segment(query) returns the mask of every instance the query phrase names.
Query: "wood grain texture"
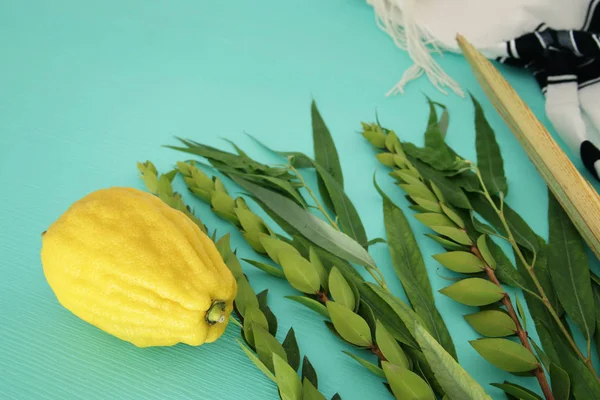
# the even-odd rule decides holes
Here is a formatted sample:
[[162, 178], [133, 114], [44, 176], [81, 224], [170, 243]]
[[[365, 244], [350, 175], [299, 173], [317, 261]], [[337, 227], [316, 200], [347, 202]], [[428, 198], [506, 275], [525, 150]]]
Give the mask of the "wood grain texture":
[[600, 259], [600, 196], [578, 170], [542, 124], [513, 88], [488, 59], [484, 56], [463, 37], [458, 35], [457, 40], [476, 77], [489, 99], [526, 151], [530, 158], [581, 234], [596, 256]]

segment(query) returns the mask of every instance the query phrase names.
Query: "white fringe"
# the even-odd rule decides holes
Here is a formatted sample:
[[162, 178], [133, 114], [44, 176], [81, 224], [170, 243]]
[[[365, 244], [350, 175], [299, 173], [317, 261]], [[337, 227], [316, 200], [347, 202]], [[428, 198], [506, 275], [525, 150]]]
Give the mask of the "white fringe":
[[435, 39], [426, 28], [419, 26], [415, 18], [415, 4], [417, 0], [366, 0], [374, 8], [377, 26], [388, 34], [399, 48], [408, 52], [414, 64], [404, 72], [400, 80], [388, 91], [387, 96], [403, 93], [407, 83], [419, 77], [425, 72], [431, 82], [441, 93], [448, 94], [443, 88], [447, 87], [463, 98], [465, 94], [460, 87], [439, 65], [431, 55], [432, 51], [442, 54], [443, 44]]

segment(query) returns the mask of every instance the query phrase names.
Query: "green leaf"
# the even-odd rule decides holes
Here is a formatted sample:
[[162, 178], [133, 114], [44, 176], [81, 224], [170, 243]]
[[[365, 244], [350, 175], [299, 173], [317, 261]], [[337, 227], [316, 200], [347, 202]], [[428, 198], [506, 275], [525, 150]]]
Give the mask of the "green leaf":
[[440, 345], [421, 325], [417, 324], [414, 331], [415, 337], [423, 353], [435, 375], [435, 377], [447, 396], [452, 399], [471, 400], [491, 400], [491, 398], [483, 389], [458, 363], [454, 358], [443, 349]]
[[397, 399], [408, 400], [436, 400], [436, 397], [432, 390], [426, 381], [413, 372], [405, 368], [383, 361], [382, 365], [384, 373], [389, 383], [393, 393]]
[[295, 335], [293, 328], [290, 328], [282, 344], [283, 347], [286, 352], [288, 364], [296, 371], [298, 370], [300, 363], [300, 352]]
[[472, 241], [465, 231], [461, 230], [457, 228], [452, 228], [445, 226], [435, 226], [430, 229], [442, 235], [446, 236], [456, 242], [463, 245], [468, 246], [472, 245]]
[[314, 294], [320, 290], [320, 279], [317, 271], [313, 265], [299, 254], [290, 252], [279, 253], [279, 260], [286, 278], [292, 287], [304, 293]]
[[500, 300], [504, 295], [504, 291], [493, 283], [487, 280], [479, 278], [467, 278], [440, 290], [441, 293], [462, 304], [473, 306], [482, 306], [490, 304]]
[[281, 269], [261, 262], [249, 259], [244, 259], [242, 260], [265, 272], [273, 276], [280, 278], [285, 278], [285, 275]]
[[487, 337], [502, 337], [514, 335], [517, 330], [516, 324], [506, 312], [498, 310], [486, 310], [463, 316], [465, 320], [480, 334]]
[[491, 385], [501, 389], [506, 393], [511, 395], [515, 397], [520, 400], [542, 400], [542, 398], [533, 392], [519, 385], [505, 381], [502, 384], [498, 383], [491, 383]]
[[378, 185], [374, 183], [383, 200], [383, 206], [384, 220], [392, 264], [408, 298], [415, 311], [422, 319], [426, 327], [439, 342], [454, 356], [456, 354], [451, 337], [444, 322], [435, 305], [431, 286], [421, 252], [413, 232], [402, 210], [394, 204]]
[[447, 250], [463, 250], [466, 248], [462, 245], [460, 245], [454, 242], [439, 236], [432, 234], [426, 234], [424, 235], [432, 239], [441, 245]]
[[328, 280], [328, 276], [322, 261], [316, 249], [312, 245], [309, 248], [309, 259], [311, 263], [317, 272], [319, 276], [320, 282], [321, 287], [327, 291], [329, 290]]
[[552, 192], [548, 190], [549, 206], [548, 214], [549, 222], [548, 269], [559, 300], [565, 311], [581, 331], [586, 340], [591, 340], [595, 329], [596, 319], [593, 294], [590, 279], [589, 266], [584, 242], [576, 228]]
[[393, 364], [406, 368], [409, 368], [409, 361], [406, 355], [397, 342], [380, 321], [376, 321], [375, 337], [377, 346], [378, 346], [385, 358]]
[[299, 303], [318, 313], [327, 318], [329, 318], [329, 312], [325, 306], [317, 301], [307, 297], [299, 296], [286, 296], [286, 298], [290, 299]]
[[347, 235], [334, 229], [322, 220], [304, 210], [290, 200], [276, 193], [263, 188], [245, 180], [235, 177], [234, 181], [257, 198], [268, 208], [283, 219], [303, 236], [310, 241], [339, 257], [365, 266], [374, 267], [375, 263], [369, 254], [362, 246]]
[[460, 273], [478, 273], [484, 271], [484, 264], [480, 259], [471, 253], [463, 251], [453, 251], [432, 256], [437, 261], [445, 267], [453, 271]]
[[486, 224], [481, 222], [478, 218], [477, 219], [472, 211], [471, 216], [471, 221], [475, 230], [480, 233], [492, 236], [496, 234], [495, 230], [493, 228]]
[[287, 360], [287, 356], [285, 351], [281, 344], [276, 339], [276, 338], [264, 329], [256, 325], [253, 327], [256, 349], [259, 359], [266, 365], [269, 370], [274, 372], [273, 365], [273, 354], [276, 354], [285, 360]]
[[419, 198], [433, 203], [437, 202], [437, 198], [435, 196], [423, 183], [419, 182], [418, 184], [398, 184], [398, 186], [412, 198]]
[[359, 243], [363, 244], [368, 242], [365, 230], [359, 215], [354, 205], [344, 191], [343, 186], [334, 179], [325, 168], [318, 163], [313, 164], [317, 172], [325, 186], [325, 188], [332, 203], [332, 209], [336, 215], [343, 232]]
[[596, 314], [596, 326], [595, 333], [596, 351], [600, 357], [600, 285], [593, 284], [593, 288], [594, 300], [595, 304]]
[[245, 312], [248, 307], [259, 307], [258, 300], [247, 279], [243, 275], [237, 280], [238, 290], [235, 300], [235, 303], [238, 310], [242, 316], [245, 316]]
[[[343, 175], [336, 147], [331, 135], [318, 109], [314, 99], [311, 105], [311, 115], [315, 161], [323, 167], [339, 185], [343, 188], [344, 184], [343, 179]], [[330, 209], [334, 209], [333, 204], [325, 184], [320, 177], [318, 181], [319, 187], [319, 191], [324, 202]]]
[[480, 105], [472, 95], [471, 97], [475, 110], [475, 123], [476, 139], [477, 163], [484, 183], [488, 190], [492, 194], [503, 193], [507, 195], [508, 187], [504, 172], [503, 161], [499, 147], [493, 130], [487, 121]]
[[522, 305], [520, 301], [518, 296], [515, 296], [516, 304], [520, 319], [521, 319], [521, 323], [524, 330], [527, 331], [527, 321], [525, 313]]
[[318, 378], [315, 370], [314, 369], [307, 356], [303, 356], [302, 369], [302, 378], [303, 380], [307, 380], [311, 382], [315, 388], [318, 388]]
[[275, 382], [276, 380], [274, 375], [264, 363], [249, 349], [241, 342], [237, 339], [235, 339], [249, 359], [270, 379]]
[[326, 399], [315, 387], [309, 380], [305, 379], [303, 379], [303, 395], [302, 400], [326, 400]]
[[459, 185], [448, 178], [441, 172], [436, 170], [435, 169], [420, 161], [409, 157], [409, 160], [420, 173], [425, 181], [434, 183], [437, 189], [447, 202], [456, 207], [464, 209], [472, 209], [469, 200]]
[[395, 339], [406, 345], [415, 348], [419, 347], [411, 332], [413, 328], [412, 324], [421, 318], [409, 307], [400, 301], [388, 291], [375, 284], [368, 282], [364, 282], [359, 287], [362, 298], [372, 309], [376, 319], [382, 322]]
[[470, 341], [470, 343], [481, 356], [496, 367], [506, 371], [515, 373], [520, 372], [526, 372], [534, 369], [538, 366], [538, 362], [536, 358], [530, 351], [520, 344], [507, 339], [495, 338], [487, 338]]
[[278, 385], [280, 395], [282, 400], [302, 400], [302, 384], [298, 375], [289, 365], [286, 360], [277, 354], [275, 352], [272, 357], [272, 362], [274, 366], [274, 371], [277, 385]]
[[495, 261], [495, 273], [497, 277], [502, 283], [515, 287], [524, 287], [525, 281], [520, 273], [513, 265], [502, 249], [492, 240], [487, 240], [488, 249], [492, 257]]
[[446, 205], [442, 202], [440, 205], [445, 215], [453, 221], [455, 225], [463, 229], [465, 229], [465, 224], [461, 217], [457, 214], [457, 212], [450, 207]]
[[411, 199], [415, 202], [427, 212], [438, 213], [438, 214], [442, 212], [442, 209], [439, 203], [417, 197], [411, 197]]
[[376, 333], [375, 329], [377, 324], [375, 316], [370, 306], [364, 301], [360, 301], [360, 302], [357, 312], [360, 316], [364, 318], [370, 328], [371, 332], [371, 337], [375, 337]]
[[445, 138], [449, 124], [449, 114], [446, 108], [444, 106], [444, 109], [438, 123], [438, 127], [443, 138], [444, 137]]
[[385, 379], [385, 375], [382, 369], [368, 361], [361, 358], [347, 351], [341, 351], [345, 354], [349, 356], [359, 363], [361, 365], [377, 376], [381, 378]]
[[243, 325], [244, 329], [244, 335], [248, 343], [253, 347], [255, 347], [254, 333], [253, 332], [254, 326], [258, 326], [266, 330], [268, 329], [268, 324], [267, 320], [265, 316], [259, 308], [254, 306], [248, 306], [246, 310], [244, 317]]
[[477, 242], [477, 246], [478, 250], [486, 264], [491, 268], [494, 269], [496, 268], [496, 262], [489, 249], [487, 242], [487, 235], [483, 234], [478, 238]]
[[549, 370], [550, 377], [552, 385], [552, 391], [554, 395], [556, 400], [569, 400], [570, 396], [571, 384], [570, 379], [568, 374], [565, 370], [558, 366], [554, 363], [552, 363]]
[[260, 235], [259, 238], [260, 242], [264, 248], [270, 258], [276, 263], [280, 264], [279, 255], [283, 253], [294, 253], [299, 255], [299, 252], [291, 245], [280, 239], [276, 237], [265, 235]]
[[336, 267], [332, 267], [330, 271], [329, 280], [329, 286], [330, 292], [333, 298], [337, 303], [342, 305], [346, 307], [351, 310], [354, 310], [356, 303], [354, 295], [351, 288], [341, 273]]
[[444, 214], [434, 213], [424, 213], [415, 215], [416, 219], [425, 225], [429, 227], [448, 227], [455, 228], [456, 226], [454, 222]]
[[333, 324], [338, 333], [347, 341], [358, 346], [367, 347], [372, 344], [371, 333], [368, 325], [364, 319], [344, 306], [330, 300], [326, 305], [330, 315]]
[[335, 394], [333, 395], [335, 396], [332, 396], [331, 400], [342, 400], [341, 396], [337, 393]]

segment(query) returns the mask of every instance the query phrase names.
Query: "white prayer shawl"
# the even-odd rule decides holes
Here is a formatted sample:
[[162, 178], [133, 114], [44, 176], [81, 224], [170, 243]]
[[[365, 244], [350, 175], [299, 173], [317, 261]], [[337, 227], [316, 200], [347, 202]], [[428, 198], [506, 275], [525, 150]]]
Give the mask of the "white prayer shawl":
[[[378, 26], [390, 36], [398, 47], [408, 52], [415, 64], [402, 73], [400, 80], [389, 90], [388, 95], [402, 93], [409, 82], [425, 74], [434, 86], [444, 93], [450, 90], [461, 96], [465, 95], [457, 82], [442, 69], [431, 55], [436, 52], [441, 54], [445, 51], [461, 53], [455, 39], [458, 33], [464, 36], [487, 57], [510, 64], [531, 69], [546, 97], [546, 114], [561, 137], [574, 153], [579, 155], [587, 169], [599, 180], [600, 174], [600, 110], [600, 86], [600, 58], [595, 52], [600, 53], [600, 38], [590, 31], [600, 34], [600, 0], [366, 0], [374, 9]], [[574, 32], [585, 32], [582, 39], [588, 44], [586, 54], [580, 54]], [[542, 49], [550, 55], [542, 61], [537, 57]], [[597, 41], [597, 48], [588, 45]], [[533, 33], [539, 40], [531, 40]], [[529, 33], [530, 40], [523, 39]]]

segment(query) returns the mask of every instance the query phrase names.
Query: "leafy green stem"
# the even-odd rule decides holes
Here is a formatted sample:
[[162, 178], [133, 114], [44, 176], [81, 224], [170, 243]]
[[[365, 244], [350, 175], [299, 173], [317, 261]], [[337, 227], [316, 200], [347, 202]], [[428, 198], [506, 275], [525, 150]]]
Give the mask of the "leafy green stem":
[[[499, 209], [492, 198], [484, 182], [480, 171], [474, 163], [469, 162], [479, 180], [484, 196], [499, 218], [508, 236], [508, 241], [511, 245], [517, 256], [526, 268], [527, 272], [539, 293], [542, 302], [550, 314], [557, 324], [561, 332], [575, 353], [582, 361], [594, 376], [596, 380], [600, 380], [593, 366], [592, 361], [590, 356], [586, 357], [577, 346], [573, 338], [563, 323], [560, 317], [550, 302], [541, 284], [534, 271], [535, 257], [532, 263], [528, 263], [521, 249], [518, 245], [509, 226], [504, 214], [502, 205]], [[590, 346], [588, 339], [588, 347]], [[587, 354], [591, 354], [590, 350]]]
[[332, 227], [339, 231], [341, 231], [337, 223], [332, 219], [324, 208], [321, 204], [312, 190], [309, 185], [307, 185], [304, 179], [299, 171], [289, 163], [288, 168], [294, 172], [301, 184], [306, 190], [315, 203], [316, 207], [325, 217]]

